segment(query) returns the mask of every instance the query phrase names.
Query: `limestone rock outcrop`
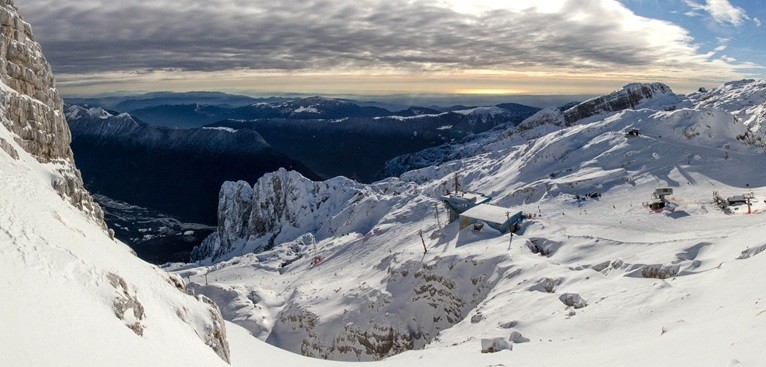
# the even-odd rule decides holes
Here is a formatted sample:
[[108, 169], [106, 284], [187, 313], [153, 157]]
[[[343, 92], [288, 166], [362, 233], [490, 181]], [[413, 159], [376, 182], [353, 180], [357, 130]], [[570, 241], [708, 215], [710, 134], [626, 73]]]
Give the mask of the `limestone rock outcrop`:
[[86, 213], [105, 229], [102, 211], [84, 188], [82, 178], [74, 163], [73, 155], [70, 147], [71, 135], [63, 111], [63, 101], [55, 88], [55, 83], [51, 68], [43, 55], [40, 44], [36, 41], [30, 25], [21, 18], [12, 0], [0, 0], [0, 81], [3, 85], [0, 91], [0, 110], [5, 111], [2, 123], [14, 136], [14, 140], [26, 151], [36, 158], [39, 162], [53, 164], [56, 168], [59, 176], [52, 179], [51, 184], [61, 196]]
[[603, 113], [619, 111], [629, 109], [635, 109], [639, 104], [663, 95], [673, 95], [672, 91], [667, 85], [660, 83], [643, 84], [639, 83], [632, 83], [625, 86], [620, 90], [607, 95], [588, 100], [564, 111], [564, 119], [568, 125], [585, 118]]

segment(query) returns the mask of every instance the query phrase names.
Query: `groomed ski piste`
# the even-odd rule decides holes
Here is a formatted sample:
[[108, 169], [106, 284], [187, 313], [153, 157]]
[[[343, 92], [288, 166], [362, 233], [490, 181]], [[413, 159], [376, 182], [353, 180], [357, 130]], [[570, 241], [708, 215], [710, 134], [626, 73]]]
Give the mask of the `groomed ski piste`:
[[[169, 264], [165, 267], [187, 280], [193, 292], [207, 295], [220, 306], [224, 319], [244, 327], [233, 332], [232, 360], [236, 363], [249, 334], [285, 351], [255, 343], [268, 357], [298, 365], [325, 365], [349, 361], [374, 361], [381, 365], [463, 366], [724, 365], [760, 366], [766, 359], [762, 346], [766, 340], [766, 255], [759, 255], [766, 247], [766, 184], [763, 124], [766, 112], [766, 82], [745, 80], [689, 95], [676, 95], [663, 85], [630, 85], [604, 99], [616, 100], [643, 88], [647, 95], [628, 109], [545, 109], [516, 128], [486, 133], [450, 150], [452, 160], [434, 158], [435, 164], [366, 186], [341, 177], [317, 183], [283, 170], [265, 176], [256, 183], [227, 183], [220, 194], [219, 232], [205, 242], [205, 258], [191, 264]], [[450, 188], [457, 173], [463, 191], [487, 193], [493, 204], [529, 214], [521, 229], [511, 237], [486, 227], [460, 229], [459, 221], [446, 224], [447, 214], [437, 198]], [[713, 201], [714, 191], [724, 197], [753, 193], [752, 206], [732, 206], [725, 213]], [[654, 211], [644, 206], [656, 188], [672, 187], [669, 209]], [[308, 360], [289, 351], [317, 358]], [[626, 134], [635, 128], [639, 136]]]

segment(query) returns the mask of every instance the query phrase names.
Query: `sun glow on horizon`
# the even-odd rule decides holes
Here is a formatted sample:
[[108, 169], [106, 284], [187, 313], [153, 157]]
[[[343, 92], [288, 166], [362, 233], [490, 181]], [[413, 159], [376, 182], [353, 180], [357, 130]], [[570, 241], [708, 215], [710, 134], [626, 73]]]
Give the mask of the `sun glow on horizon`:
[[458, 94], [464, 94], [487, 95], [514, 95], [527, 94], [530, 92], [525, 90], [517, 89], [512, 89], [490, 88], [476, 88], [472, 89], [461, 89], [453, 91], [453, 93]]

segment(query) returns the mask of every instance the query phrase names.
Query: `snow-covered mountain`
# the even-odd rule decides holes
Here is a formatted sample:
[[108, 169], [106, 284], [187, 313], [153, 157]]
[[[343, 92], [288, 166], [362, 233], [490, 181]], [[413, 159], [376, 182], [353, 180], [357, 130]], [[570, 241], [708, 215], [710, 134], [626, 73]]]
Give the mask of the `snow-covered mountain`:
[[69, 147], [70, 135], [63, 114], [63, 103], [54, 86], [51, 71], [32, 33], [30, 25], [22, 20], [12, 0], [0, 0], [0, 122], [0, 239], [0, 287], [4, 293], [0, 301], [0, 345], [0, 363], [9, 366], [132, 366], [147, 365], [222, 366], [229, 360], [224, 322], [216, 306], [207, 297], [187, 295], [185, 281], [137, 259], [127, 246], [112, 239], [105, 228], [100, 210], [83, 186]]
[[[760, 365], [764, 360], [758, 340], [764, 339], [764, 285], [750, 280], [766, 274], [762, 223], [766, 210], [766, 180], [762, 125], [766, 86], [763, 81], [740, 81], [690, 95], [676, 95], [662, 84], [632, 84], [612, 94], [564, 108], [542, 110], [516, 127], [485, 133], [450, 148], [448, 157], [434, 155], [434, 164], [368, 186], [338, 179], [315, 183], [287, 170], [264, 176], [252, 186], [243, 182], [224, 184], [219, 198], [219, 228], [197, 252], [202, 265], [173, 265], [173, 270], [192, 281], [192, 288], [215, 299], [225, 317], [276, 346], [313, 357], [341, 360], [375, 360], [401, 353], [382, 364], [415, 363], [422, 365], [603, 365], [607, 364]], [[452, 185], [456, 173], [464, 190], [490, 194], [494, 204], [528, 213], [520, 231], [513, 238], [487, 227], [461, 229], [456, 221], [445, 226], [447, 215], [436, 198]], [[738, 195], [753, 191], [753, 207], [734, 206], [723, 212], [713, 200], [714, 191], [723, 196]], [[668, 208], [658, 213], [643, 206], [660, 186], [674, 189]], [[484, 354], [479, 352], [490, 345], [512, 351]]]
[[[669, 106], [666, 108], [674, 108], [680, 97], [674, 94], [668, 86], [660, 83], [646, 84], [634, 83], [625, 86], [620, 90], [604, 96], [593, 98], [581, 103], [574, 103], [559, 107], [549, 107], [539, 111], [532, 117], [525, 120], [519, 124], [519, 129], [508, 129], [503, 134], [511, 134], [515, 132], [529, 130], [542, 125], [551, 125], [560, 127], [569, 126], [574, 123], [592, 116], [601, 116], [606, 113], [630, 109], [650, 108], [654, 106]], [[416, 152], [395, 157], [386, 162], [381, 176], [398, 176], [405, 172], [447, 162], [479, 153], [475, 148], [479, 147], [488, 138], [493, 139], [497, 132], [490, 132], [485, 134], [470, 136], [456, 143], [448, 143]]]
[[96, 107], [71, 105], [66, 107], [66, 117], [72, 132], [72, 147], [79, 166], [86, 178], [88, 188], [97, 193], [119, 200], [165, 212], [191, 222], [214, 224], [218, 190], [224, 181], [240, 179], [255, 180], [264, 174], [282, 167], [289, 167], [310, 177], [317, 178], [312, 171], [299, 162], [277, 152], [254, 130], [235, 130], [219, 127], [188, 129], [172, 129], [142, 123], [126, 113], [118, 114]]

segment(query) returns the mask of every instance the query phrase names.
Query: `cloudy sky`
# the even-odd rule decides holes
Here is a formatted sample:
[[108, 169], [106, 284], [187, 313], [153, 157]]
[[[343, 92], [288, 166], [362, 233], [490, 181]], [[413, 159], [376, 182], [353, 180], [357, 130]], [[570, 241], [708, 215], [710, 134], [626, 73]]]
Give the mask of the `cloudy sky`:
[[325, 94], [456, 93], [465, 94], [600, 94], [632, 81], [662, 81], [682, 92], [728, 80], [766, 76], [766, 33], [760, 22], [766, 19], [766, 6], [757, 0], [472, 0], [81, 0], [20, 0], [15, 1], [25, 19], [30, 22], [57, 76], [58, 86], [65, 94], [89, 94], [122, 91], [191, 90], [217, 90], [258, 94], [284, 93]]

